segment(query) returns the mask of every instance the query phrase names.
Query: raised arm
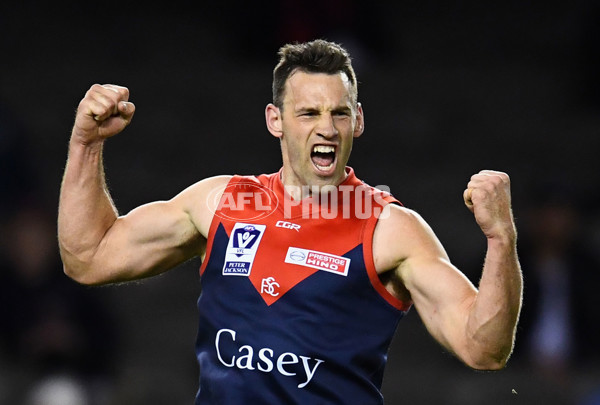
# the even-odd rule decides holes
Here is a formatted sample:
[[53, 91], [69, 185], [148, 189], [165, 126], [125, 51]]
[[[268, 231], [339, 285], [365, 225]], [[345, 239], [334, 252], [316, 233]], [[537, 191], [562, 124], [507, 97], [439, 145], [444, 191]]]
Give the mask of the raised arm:
[[119, 216], [106, 187], [102, 159], [103, 146], [106, 139], [119, 133], [130, 123], [136, 107], [128, 101], [129, 93], [126, 88], [112, 85], [93, 85], [79, 104], [69, 146], [69, 153], [60, 193], [58, 221], [58, 232], [59, 246], [65, 273], [80, 283], [89, 284], [100, 284], [130, 280], [158, 274], [196, 255], [202, 254], [207, 230], [212, 216], [210, 210], [200, 205], [209, 190], [223, 181], [219, 178], [208, 179], [191, 187], [169, 201], [146, 204], [123, 216]]
[[487, 239], [487, 252], [478, 289], [457, 269], [452, 265], [444, 249], [431, 229], [419, 215], [405, 208], [390, 206], [390, 215], [379, 223], [376, 230], [374, 244], [376, 264], [380, 273], [391, 268], [395, 276], [389, 288], [398, 294], [404, 293], [409, 295], [427, 328], [434, 338], [471, 368], [492, 370], [504, 367], [512, 352], [522, 299], [522, 277], [516, 251], [516, 232], [511, 210], [509, 177], [502, 172], [483, 171], [471, 178], [464, 195], [465, 201]]

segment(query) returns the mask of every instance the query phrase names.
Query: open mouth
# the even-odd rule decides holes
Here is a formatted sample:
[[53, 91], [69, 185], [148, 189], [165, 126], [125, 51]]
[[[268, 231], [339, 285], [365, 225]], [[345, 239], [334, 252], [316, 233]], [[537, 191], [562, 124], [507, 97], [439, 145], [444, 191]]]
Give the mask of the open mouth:
[[311, 155], [311, 159], [313, 163], [319, 170], [324, 172], [328, 171], [334, 167], [336, 155], [336, 150], [334, 146], [330, 145], [315, 145], [312, 150]]

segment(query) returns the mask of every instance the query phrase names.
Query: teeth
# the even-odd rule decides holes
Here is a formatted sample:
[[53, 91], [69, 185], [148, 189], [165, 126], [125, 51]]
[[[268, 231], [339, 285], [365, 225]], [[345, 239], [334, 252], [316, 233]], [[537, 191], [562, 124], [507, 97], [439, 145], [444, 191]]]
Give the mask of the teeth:
[[324, 171], [332, 168], [334, 164], [333, 161], [330, 165], [326, 166], [315, 165], [318, 169], [323, 170], [324, 170]]
[[320, 153], [331, 153], [335, 152], [335, 148], [333, 146], [325, 145], [315, 145], [313, 148], [313, 152]]

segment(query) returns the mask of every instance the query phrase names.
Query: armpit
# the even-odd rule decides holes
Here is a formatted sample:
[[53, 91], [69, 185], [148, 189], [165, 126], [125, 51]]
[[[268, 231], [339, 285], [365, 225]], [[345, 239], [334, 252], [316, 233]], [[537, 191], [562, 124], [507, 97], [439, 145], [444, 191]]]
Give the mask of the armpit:
[[377, 274], [382, 284], [385, 286], [386, 290], [399, 300], [404, 302], [408, 302], [412, 301], [410, 293], [406, 288], [397, 272], [392, 270], [390, 270], [385, 272]]

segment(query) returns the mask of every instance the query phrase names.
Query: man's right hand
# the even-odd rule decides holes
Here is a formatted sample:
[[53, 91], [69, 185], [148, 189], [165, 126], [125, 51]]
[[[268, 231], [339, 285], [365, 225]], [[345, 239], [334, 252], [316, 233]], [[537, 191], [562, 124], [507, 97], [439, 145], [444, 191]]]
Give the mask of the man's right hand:
[[76, 141], [84, 145], [91, 145], [102, 141], [119, 133], [130, 123], [135, 111], [135, 105], [128, 101], [129, 97], [129, 90], [125, 87], [109, 84], [104, 85], [94, 84], [87, 92], [79, 104], [72, 134], [72, 141]]

